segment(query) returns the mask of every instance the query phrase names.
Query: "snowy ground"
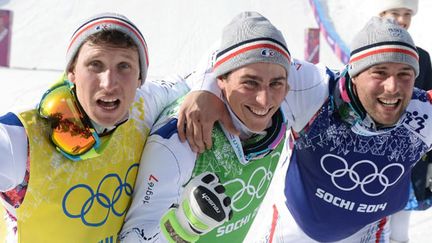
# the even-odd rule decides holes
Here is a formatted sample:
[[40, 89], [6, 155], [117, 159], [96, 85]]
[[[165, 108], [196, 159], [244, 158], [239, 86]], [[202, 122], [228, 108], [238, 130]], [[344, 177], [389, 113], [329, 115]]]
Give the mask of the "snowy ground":
[[429, 209], [429, 210], [421, 212], [422, 211], [416, 211], [412, 213], [410, 224], [410, 238], [412, 243], [421, 243], [432, 242], [432, 210]]
[[[148, 0], [129, 0], [120, 2], [113, 0], [80, 1], [76, 0], [28, 0], [24, 1], [0, 0], [0, 8], [14, 10], [14, 21], [11, 63], [12, 69], [0, 68], [0, 81], [2, 85], [0, 92], [0, 115], [13, 108], [33, 105], [38, 101], [46, 87], [58, 77], [64, 65], [63, 59], [68, 39], [74, 28], [83, 19], [100, 12], [110, 11], [124, 14], [134, 21], [144, 34], [150, 50], [150, 78], [172, 73], [183, 73], [191, 71], [201, 57], [218, 38], [224, 26], [240, 11], [249, 10], [258, 11], [267, 17], [283, 32], [292, 55], [303, 59], [304, 39], [304, 29], [311, 27], [317, 27], [307, 0], [298, 0], [294, 1], [278, 0], [267, 1], [263, 0], [186, 0], [178, 1], [162, 0], [158, 1]], [[323, 0], [336, 29], [347, 42], [369, 17], [368, 13], [373, 14], [373, 2], [378, 0]], [[432, 9], [432, 1], [421, 0], [418, 14], [414, 19], [410, 30], [416, 43], [427, 50], [432, 51], [432, 32], [425, 29], [431, 21], [429, 16]], [[424, 212], [414, 212], [411, 222], [411, 242], [432, 242], [432, 210]], [[321, 61], [332, 67], [339, 68], [341, 64], [330, 51], [325, 42], [321, 39]]]

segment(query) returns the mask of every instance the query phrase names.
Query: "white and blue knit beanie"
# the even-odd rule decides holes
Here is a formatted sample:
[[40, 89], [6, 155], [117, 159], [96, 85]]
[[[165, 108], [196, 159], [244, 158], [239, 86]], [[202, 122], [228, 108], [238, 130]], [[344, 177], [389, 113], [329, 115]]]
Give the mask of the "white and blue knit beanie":
[[86, 20], [75, 30], [70, 40], [66, 55], [66, 71], [69, 69], [75, 56], [80, 48], [85, 42], [89, 36], [98, 32], [109, 30], [117, 30], [129, 36], [135, 43], [138, 49], [140, 64], [140, 72], [141, 82], [143, 83], [146, 77], [149, 63], [147, 46], [143, 36], [139, 30], [129, 19], [122, 15], [115, 13], [103, 13], [94, 16]]
[[416, 77], [419, 75], [419, 57], [414, 43], [409, 33], [402, 27], [390, 19], [377, 17], [373, 17], [354, 38], [351, 44], [351, 51], [349, 63], [349, 73], [351, 77], [354, 77], [363, 71], [372, 66], [383, 63], [402, 63], [411, 66], [414, 70]]
[[263, 16], [256, 12], [243, 12], [238, 15], [224, 28], [220, 47], [216, 55], [216, 59], [213, 67], [213, 71], [216, 77], [222, 75], [246, 65], [256, 63], [273, 63], [278, 64], [284, 67], [288, 73], [291, 60], [289, 52], [282, 33]]

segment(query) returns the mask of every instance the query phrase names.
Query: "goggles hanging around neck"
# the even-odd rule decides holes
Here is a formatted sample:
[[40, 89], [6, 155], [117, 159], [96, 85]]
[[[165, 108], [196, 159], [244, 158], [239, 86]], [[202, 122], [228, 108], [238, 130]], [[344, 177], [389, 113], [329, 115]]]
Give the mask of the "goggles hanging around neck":
[[66, 157], [75, 161], [95, 157], [99, 155], [100, 139], [88, 118], [82, 110], [76, 98], [74, 90], [74, 84], [63, 77], [61, 81], [52, 86], [48, 91], [46, 91], [37, 107], [38, 113], [42, 118], [47, 119], [51, 126], [50, 138], [58, 150]]

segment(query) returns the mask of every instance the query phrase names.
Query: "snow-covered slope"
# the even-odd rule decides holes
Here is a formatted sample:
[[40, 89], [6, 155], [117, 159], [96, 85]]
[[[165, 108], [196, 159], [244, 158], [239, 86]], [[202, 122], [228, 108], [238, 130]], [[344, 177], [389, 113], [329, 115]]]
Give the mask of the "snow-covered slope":
[[[0, 8], [13, 11], [13, 20], [11, 62], [12, 69], [5, 70], [0, 67], [0, 80], [11, 89], [0, 89], [0, 96], [2, 100], [0, 108], [2, 114], [18, 101], [18, 96], [34, 100], [33, 96], [29, 95], [29, 89], [50, 81], [63, 70], [66, 47], [72, 33], [79, 23], [93, 15], [102, 12], [117, 12], [125, 15], [139, 27], [147, 41], [150, 61], [149, 77], [157, 77], [173, 73], [183, 74], [191, 71], [204, 54], [208, 53], [210, 49], [218, 39], [224, 26], [237, 14], [242, 11], [249, 10], [259, 11], [281, 29], [285, 36], [292, 55], [302, 58], [303, 50], [304, 28], [309, 27], [315, 24], [307, 1], [291, 1], [275, 0], [270, 3], [262, 0], [244, 0], [236, 1], [220, 0], [216, 1], [202, 0], [184, 0], [180, 1], [166, 0], [157, 1], [143, 0], [128, 0], [124, 1], [106, 0], [81, 1], [73, 0], [37, 0], [16, 1], [0, 0]], [[40, 70], [33, 75], [21, 69], [29, 69]], [[39, 73], [43, 70], [50, 75], [46, 76]], [[21, 90], [21, 85], [28, 87]], [[14, 94], [14, 90], [21, 91]]]
[[[75, 27], [83, 20], [94, 14], [107, 11], [121, 13], [133, 20], [142, 31], [148, 43], [150, 56], [149, 76], [159, 76], [169, 73], [184, 73], [190, 71], [202, 56], [219, 37], [223, 27], [238, 13], [245, 10], [253, 10], [258, 11], [267, 17], [283, 32], [292, 55], [299, 58], [303, 58], [304, 43], [304, 32], [306, 28], [317, 26], [311, 11], [308, 0], [298, 0], [294, 1], [276, 0], [269, 1], [261, 0], [220, 0], [216, 1], [204, 0], [184, 0], [180, 1], [168, 0], [155, 1], [145, 0], [128, 0], [124, 1], [104, 0], [83, 1], [71, 0], [29, 0], [23, 1], [0, 0], [0, 8], [12, 10], [14, 14], [12, 36], [11, 67], [57, 70], [61, 71], [64, 66], [64, 54], [69, 39]], [[362, 26], [371, 15], [375, 13], [372, 7], [377, 0], [321, 0], [338, 33], [348, 44], [352, 37]], [[431, 43], [432, 33], [425, 28], [432, 5], [432, 1], [422, 0], [419, 12], [415, 17], [410, 31], [418, 44], [428, 50], [432, 51]], [[321, 40], [321, 61], [337, 69], [341, 64], [331, 52], [324, 40]]]
[[201, 0], [194, 0], [172, 1], [166, 0], [156, 1], [142, 0], [110, 1], [42, 0], [16, 1], [0, 1], [0, 8], [14, 10], [14, 21], [11, 66], [16, 67], [21, 67], [55, 69], [61, 70], [63, 66], [63, 59], [67, 43], [74, 29], [83, 19], [100, 12], [118, 12], [125, 15], [138, 25], [145, 37], [149, 47], [150, 57], [150, 75], [162, 75], [168, 72], [182, 72], [189, 71], [206, 50], [218, 39], [224, 26], [240, 11], [251, 10], [258, 11], [270, 19], [285, 35], [289, 47], [296, 56], [302, 55], [304, 28], [309, 27], [315, 23], [309, 10], [308, 1], [288, 1], [276, 0], [271, 2], [256, 0], [245, 0], [235, 1], [221, 0], [217, 1]]
[[[211, 1], [207, 0], [185, 0], [181, 1], [165, 0], [158, 1], [142, 0], [127, 0], [122, 2], [111, 0], [78, 1], [74, 0], [32, 0], [20, 1], [0, 0], [0, 8], [14, 11], [11, 66], [29, 68], [62, 70], [64, 62], [63, 58], [68, 40], [76, 26], [83, 20], [94, 14], [107, 11], [121, 13], [133, 20], [142, 31], [148, 43], [150, 55], [150, 75], [159, 76], [168, 73], [181, 73], [190, 71], [203, 54], [219, 37], [223, 27], [238, 13], [245, 10], [253, 10], [258, 11], [270, 19], [284, 34], [291, 52], [296, 57], [303, 58], [304, 40], [304, 30], [309, 27], [317, 27], [311, 11], [308, 0], [285, 1], [281, 0], [238, 0], [234, 1], [226, 0]], [[348, 44], [352, 37], [375, 12], [372, 5], [379, 0], [321, 0], [327, 10], [336, 30]], [[432, 52], [432, 33], [425, 28], [430, 20], [429, 14], [432, 9], [432, 1], [420, 1], [419, 13], [415, 17], [410, 30], [417, 44]], [[326, 46], [322, 39], [321, 61], [336, 68], [340, 64]]]

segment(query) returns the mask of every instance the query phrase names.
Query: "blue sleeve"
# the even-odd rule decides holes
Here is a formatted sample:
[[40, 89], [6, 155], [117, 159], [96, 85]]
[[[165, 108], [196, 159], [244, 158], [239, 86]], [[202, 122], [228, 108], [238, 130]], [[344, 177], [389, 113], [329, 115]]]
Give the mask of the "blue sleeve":
[[0, 117], [0, 123], [7, 125], [18, 126], [23, 127], [23, 125], [17, 116], [17, 115], [11, 112], [8, 112], [8, 113]]

